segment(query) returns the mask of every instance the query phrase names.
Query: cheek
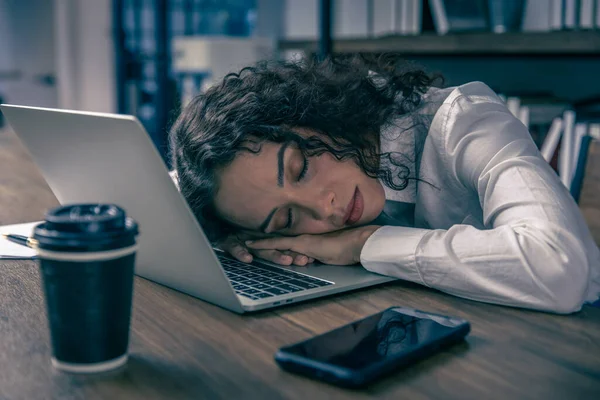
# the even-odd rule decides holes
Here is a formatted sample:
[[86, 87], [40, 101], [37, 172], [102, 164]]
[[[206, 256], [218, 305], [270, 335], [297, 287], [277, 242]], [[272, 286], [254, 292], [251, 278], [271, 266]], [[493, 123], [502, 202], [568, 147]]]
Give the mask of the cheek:
[[326, 157], [322, 156], [323, 160], [319, 166], [322, 171], [328, 171], [323, 176], [321, 184], [334, 188], [339, 195], [348, 195], [350, 190], [351, 192], [356, 184], [360, 187], [365, 203], [365, 208], [363, 218], [364, 222], [369, 222], [376, 218], [382, 212], [385, 202], [385, 192], [381, 184], [378, 179], [372, 178], [365, 174], [355, 162], [351, 160], [340, 162], [331, 156]]
[[331, 232], [333, 228], [327, 221], [321, 221], [313, 219], [307, 216], [303, 216], [302, 221], [298, 226], [295, 232], [293, 232], [294, 235], [307, 234], [319, 234]]
[[362, 222], [369, 222], [377, 218], [383, 209], [385, 204], [385, 192], [383, 187], [379, 181], [375, 179], [370, 179], [365, 181], [361, 190], [365, 204], [365, 209], [363, 217], [364, 221]]

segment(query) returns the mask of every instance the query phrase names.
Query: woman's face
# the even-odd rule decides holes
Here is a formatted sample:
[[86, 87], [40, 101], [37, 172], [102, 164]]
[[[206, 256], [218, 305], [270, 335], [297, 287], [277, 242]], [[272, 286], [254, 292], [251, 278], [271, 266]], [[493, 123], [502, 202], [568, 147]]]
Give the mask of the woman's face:
[[320, 156], [305, 158], [294, 143], [282, 144], [268, 142], [262, 144], [260, 153], [241, 152], [232, 163], [219, 173], [219, 190], [215, 199], [217, 212], [226, 220], [245, 229], [283, 235], [314, 234], [329, 232], [349, 227], [367, 224], [375, 219], [382, 211], [385, 201], [384, 189], [379, 181], [368, 176], [351, 160], [339, 161], [327, 152]]

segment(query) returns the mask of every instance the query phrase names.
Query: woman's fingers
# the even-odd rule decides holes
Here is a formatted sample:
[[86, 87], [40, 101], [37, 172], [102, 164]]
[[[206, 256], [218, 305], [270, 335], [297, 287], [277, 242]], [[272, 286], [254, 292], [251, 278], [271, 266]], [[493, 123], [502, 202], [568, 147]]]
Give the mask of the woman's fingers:
[[225, 251], [238, 260], [247, 263], [252, 262], [253, 258], [248, 248], [234, 236], [230, 236], [219, 244], [220, 248]]
[[282, 253], [290, 256], [293, 257], [293, 264], [299, 266], [304, 266], [308, 264], [312, 263], [316, 260], [303, 254], [288, 250], [283, 250]]
[[249, 250], [256, 256], [269, 261], [282, 265], [288, 265], [295, 264], [293, 265], [303, 266], [315, 261], [311, 259], [305, 255], [293, 252], [293, 251], [264, 250]]
[[308, 257], [304, 255], [299, 254], [294, 257], [294, 261], [293, 262], [295, 265], [302, 266], [306, 265], [308, 262]]
[[294, 260], [294, 257], [276, 250], [251, 250], [256, 256], [266, 260], [272, 262], [282, 265], [291, 265]]
[[230, 243], [225, 245], [223, 250], [227, 251], [231, 255], [238, 260], [243, 262], [248, 263], [252, 262], [253, 258], [251, 254], [246, 247], [241, 244], [237, 243]]
[[262, 249], [274, 249], [282, 251], [288, 250], [295, 251], [294, 245], [299, 243], [299, 237], [277, 237], [273, 238], [269, 238], [256, 240], [249, 240], [245, 241], [245, 244], [248, 248], [257, 250]]
[[220, 247], [238, 260], [247, 263], [252, 262], [254, 256], [282, 265], [295, 265], [302, 266], [315, 262], [314, 258], [289, 250], [261, 249], [251, 249], [245, 246], [240, 240], [240, 236], [231, 236], [221, 243]]

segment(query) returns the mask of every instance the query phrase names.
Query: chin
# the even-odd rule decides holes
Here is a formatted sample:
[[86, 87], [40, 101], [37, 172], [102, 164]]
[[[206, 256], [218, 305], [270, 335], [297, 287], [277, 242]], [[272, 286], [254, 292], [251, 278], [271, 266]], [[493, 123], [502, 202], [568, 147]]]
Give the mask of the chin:
[[[377, 219], [383, 210], [385, 205], [385, 193], [383, 188], [379, 182], [377, 182], [377, 187], [373, 188], [369, 188], [366, 190], [361, 190], [363, 195], [363, 199], [365, 204], [365, 208], [363, 214], [360, 219], [359, 224], [366, 225]], [[366, 193], [370, 194], [367, 197]]]
[[380, 202], [378, 198], [374, 201], [378, 204], [369, 203], [371, 207], [366, 207], [362, 216], [359, 222], [359, 224], [363, 225], [367, 225], [379, 217], [379, 216], [383, 210], [385, 202], [385, 198]]
[[357, 224], [357, 226], [361, 226], [368, 225], [373, 221], [379, 216], [379, 214], [375, 215], [374, 216], [369, 214], [370, 215], [363, 215], [361, 219]]

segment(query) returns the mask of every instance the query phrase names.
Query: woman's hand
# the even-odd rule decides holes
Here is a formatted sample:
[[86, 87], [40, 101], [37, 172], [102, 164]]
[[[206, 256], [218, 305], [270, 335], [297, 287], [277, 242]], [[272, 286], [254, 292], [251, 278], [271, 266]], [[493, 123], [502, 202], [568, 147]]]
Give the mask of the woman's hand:
[[314, 262], [314, 258], [312, 258], [300, 253], [292, 251], [281, 251], [273, 249], [253, 249], [249, 248], [245, 245], [245, 241], [260, 239], [271, 238], [274, 236], [257, 232], [249, 231], [241, 231], [227, 237], [226, 239], [219, 243], [218, 247], [230, 254], [235, 258], [240, 261], [248, 263], [252, 262], [254, 256], [282, 265], [295, 265], [302, 266]]
[[302, 254], [326, 264], [343, 265], [348, 265], [360, 262], [360, 255], [363, 247], [367, 240], [380, 226], [364, 226], [364, 227], [342, 230], [324, 234], [314, 235], [307, 234], [293, 237], [276, 237], [245, 241], [247, 247], [255, 251], [259, 250], [282, 251], [291, 251], [298, 254]]

